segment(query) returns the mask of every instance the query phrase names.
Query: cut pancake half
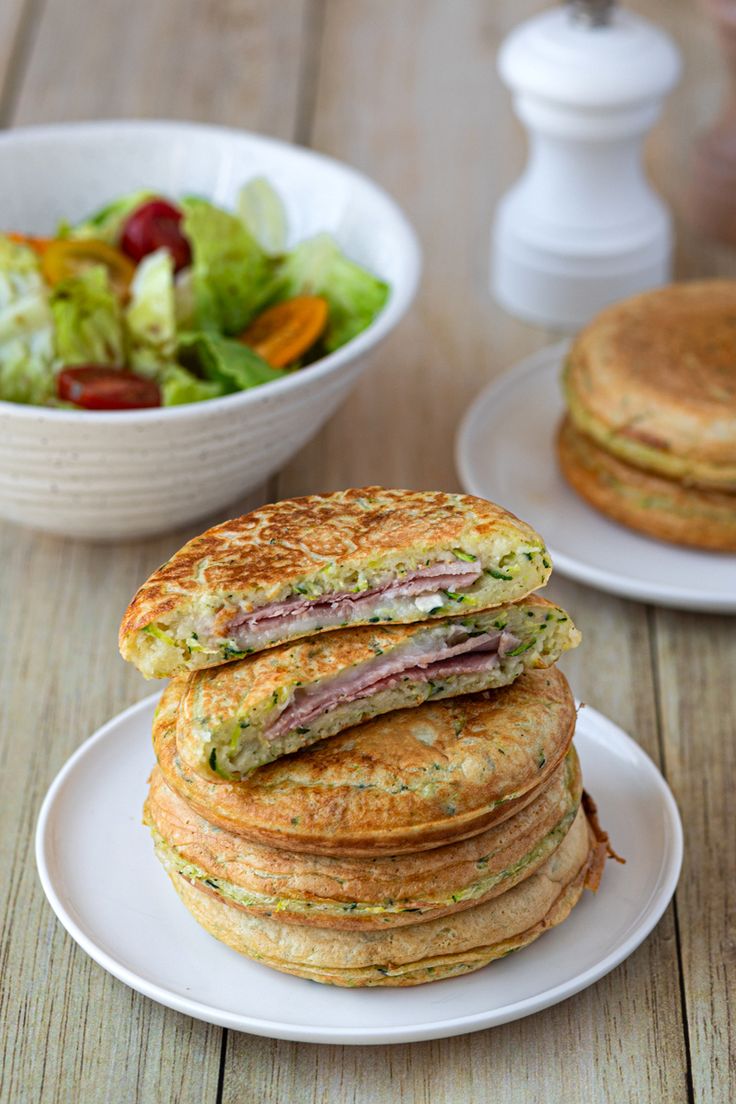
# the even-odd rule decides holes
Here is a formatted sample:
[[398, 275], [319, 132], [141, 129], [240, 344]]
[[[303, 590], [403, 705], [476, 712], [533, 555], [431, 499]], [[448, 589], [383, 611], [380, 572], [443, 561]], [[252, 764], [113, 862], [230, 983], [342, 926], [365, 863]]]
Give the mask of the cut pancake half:
[[157, 759], [168, 784], [209, 822], [254, 841], [305, 852], [341, 855], [397, 854], [427, 849], [473, 835], [507, 818], [534, 798], [566, 754], [574, 732], [575, 703], [564, 675], [555, 667], [527, 672], [508, 687], [421, 705], [382, 716], [258, 769], [248, 780], [207, 782], [183, 763], [176, 746], [176, 726], [182, 691], [181, 682], [172, 682], [164, 692], [154, 722], [153, 737]]
[[564, 610], [540, 597], [530, 596], [516, 604], [459, 618], [446, 619], [410, 626], [372, 626], [336, 631], [320, 637], [286, 644], [232, 664], [195, 673], [182, 683], [177, 726], [177, 748], [184, 764], [210, 780], [244, 778], [263, 765], [379, 715], [433, 701], [507, 685], [528, 669], [552, 666], [564, 651], [577, 645], [581, 636]]
[[552, 567], [542, 539], [533, 529], [500, 507], [482, 499], [464, 495], [369, 487], [282, 501], [216, 526], [187, 544], [149, 578], [129, 605], [120, 628], [120, 650], [147, 677], [166, 677], [227, 662], [286, 641], [349, 625], [410, 622], [469, 613], [515, 601], [546, 584]]

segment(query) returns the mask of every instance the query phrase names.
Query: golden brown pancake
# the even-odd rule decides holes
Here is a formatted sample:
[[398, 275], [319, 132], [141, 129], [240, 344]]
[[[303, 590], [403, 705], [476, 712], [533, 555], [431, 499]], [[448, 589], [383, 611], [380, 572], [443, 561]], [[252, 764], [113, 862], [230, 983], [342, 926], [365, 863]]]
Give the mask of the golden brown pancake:
[[473, 612], [520, 599], [546, 583], [552, 567], [541, 538], [533, 529], [500, 507], [482, 499], [464, 495], [368, 487], [281, 501], [217, 526], [189, 542], [143, 584], [127, 609], [120, 630], [120, 652], [147, 677], [165, 677], [226, 662], [283, 642], [346, 625], [393, 622], [403, 624]]
[[152, 831], [160, 860], [171, 874], [179, 873], [202, 890], [252, 914], [307, 925], [366, 930], [414, 923], [468, 908], [508, 890], [534, 873], [560, 844], [572, 824], [581, 799], [582, 781], [576, 754], [572, 748], [538, 796], [519, 813], [470, 839], [415, 854], [371, 858], [330, 857], [297, 853], [255, 844], [208, 824], [167, 786], [158, 767], [152, 774], [144, 819]]
[[707, 488], [736, 491], [736, 280], [704, 280], [671, 285], [630, 298], [601, 312], [575, 339], [569, 355], [564, 379], [567, 400], [574, 426], [620, 460], [649, 472]]
[[208, 821], [251, 840], [293, 850], [336, 855], [379, 855], [419, 851], [471, 836], [507, 818], [532, 799], [565, 756], [574, 732], [575, 704], [567, 681], [557, 668], [527, 672], [507, 688], [430, 703], [377, 718], [259, 769], [246, 782], [207, 782], [184, 766], [176, 750], [176, 718], [184, 685], [174, 680], [165, 690], [154, 721], [153, 737], [157, 758], [168, 784]]
[[537, 872], [501, 895], [454, 914], [415, 924], [376, 931], [353, 931], [308, 927], [250, 914], [208, 894], [176, 872], [171, 875], [175, 889], [196, 920], [212, 935], [241, 953], [275, 969], [320, 982], [342, 986], [409, 986], [469, 972], [524, 946], [567, 917], [581, 895], [588, 880], [595, 887], [605, 855], [581, 808], [560, 846]]
[[675, 481], [646, 473], [608, 453], [576, 428], [568, 417], [563, 423], [558, 438], [558, 453], [562, 472], [569, 483], [581, 496], [602, 512], [620, 523], [658, 539], [694, 547], [717, 551], [736, 551], [736, 494], [685, 486]]
[[234, 663], [193, 673], [183, 685], [177, 724], [177, 748], [183, 764], [210, 781], [244, 778], [263, 765], [376, 716], [404, 708], [509, 684], [527, 669], [552, 666], [564, 650], [578, 645], [580, 636], [565, 610], [534, 594], [515, 604], [461, 617], [408, 626], [366, 626], [337, 631], [281, 645]]

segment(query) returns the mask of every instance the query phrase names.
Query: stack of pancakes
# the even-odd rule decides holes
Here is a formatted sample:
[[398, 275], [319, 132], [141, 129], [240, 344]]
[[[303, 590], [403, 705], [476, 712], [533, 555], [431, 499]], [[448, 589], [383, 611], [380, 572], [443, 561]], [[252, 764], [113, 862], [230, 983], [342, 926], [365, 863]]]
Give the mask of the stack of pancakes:
[[557, 447], [563, 473], [572, 487], [595, 507], [625, 525], [666, 541], [714, 550], [736, 550], [736, 281], [711, 280], [672, 285], [642, 294], [604, 310], [574, 341], [565, 367], [564, 388], [569, 412], [561, 427]]
[[130, 605], [121, 628], [121, 651], [147, 674], [173, 676], [156, 713], [152, 735], [157, 759], [144, 812], [159, 856], [185, 906], [210, 933], [245, 955], [285, 972], [340, 986], [409, 986], [471, 971], [526, 944], [567, 916], [587, 886], [597, 887], [608, 846], [585, 795], [572, 741], [576, 717], [573, 695], [554, 661], [580, 639], [565, 610], [531, 593], [546, 582], [551, 568], [541, 537], [495, 505], [465, 496], [366, 488], [278, 503], [217, 527], [188, 544], [146, 582]]

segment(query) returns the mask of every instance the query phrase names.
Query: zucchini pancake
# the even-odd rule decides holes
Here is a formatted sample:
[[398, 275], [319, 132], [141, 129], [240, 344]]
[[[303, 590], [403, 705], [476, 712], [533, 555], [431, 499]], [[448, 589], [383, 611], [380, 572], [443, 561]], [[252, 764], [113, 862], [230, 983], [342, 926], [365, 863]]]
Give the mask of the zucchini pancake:
[[182, 685], [174, 680], [165, 691], [154, 722], [154, 748], [166, 783], [208, 822], [251, 840], [301, 852], [369, 856], [420, 851], [472, 835], [502, 821], [533, 799], [567, 753], [574, 733], [575, 703], [566, 679], [557, 668], [527, 672], [507, 688], [430, 703], [384, 715], [261, 768], [244, 781], [210, 783], [185, 767], [177, 751], [176, 724]]
[[577, 645], [580, 636], [565, 610], [534, 594], [516, 603], [462, 618], [440, 619], [430, 624], [366, 626], [332, 632], [321, 637], [288, 643], [233, 663], [197, 672], [184, 682], [178, 709], [177, 746], [182, 760], [189, 768], [210, 780], [244, 778], [256, 768], [373, 717], [407, 707], [507, 685], [526, 670], [552, 666], [564, 651]]
[[542, 537], [501, 507], [471, 496], [368, 488], [280, 502], [217, 526], [183, 547], [143, 585], [126, 611], [120, 631], [121, 652], [148, 677], [171, 677], [155, 713], [152, 732], [155, 758], [143, 815], [157, 856], [185, 907], [211, 935], [258, 963], [336, 987], [410, 986], [465, 974], [523, 947], [566, 918], [588, 888], [596, 891], [610, 847], [587, 794], [574, 745], [576, 702], [556, 661], [581, 638], [565, 609], [537, 595], [552, 570]]
[[468, 613], [516, 601], [546, 584], [552, 566], [540, 535], [507, 511], [485, 500], [465, 495], [369, 487], [282, 501], [216, 526], [184, 546], [143, 584], [124, 615], [119, 638], [121, 653], [147, 677], [166, 677], [236, 659], [282, 642], [349, 625], [393, 622], [403, 624]]
[[562, 473], [573, 488], [592, 505], [623, 524], [663, 540], [719, 551], [736, 551], [736, 280], [705, 280], [671, 285], [641, 294], [603, 310], [575, 339], [568, 355], [562, 380], [568, 412], [557, 442]]

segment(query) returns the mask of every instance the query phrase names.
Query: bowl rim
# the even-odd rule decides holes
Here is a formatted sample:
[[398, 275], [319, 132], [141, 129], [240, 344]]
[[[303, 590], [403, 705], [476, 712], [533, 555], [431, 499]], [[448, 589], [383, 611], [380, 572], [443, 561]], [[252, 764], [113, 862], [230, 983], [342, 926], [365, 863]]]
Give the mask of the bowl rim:
[[338, 372], [342, 367], [366, 353], [383, 339], [405, 314], [416, 295], [422, 268], [422, 254], [416, 232], [399, 205], [387, 191], [362, 172], [340, 160], [295, 143], [235, 127], [171, 119], [102, 119], [65, 123], [24, 126], [0, 132], [0, 146], [19, 145], [56, 137], [71, 138], [110, 132], [149, 133], [198, 132], [229, 138], [245, 139], [253, 145], [268, 149], [288, 150], [302, 160], [318, 164], [342, 175], [364, 191], [373, 195], [383, 207], [406, 259], [407, 276], [402, 285], [391, 284], [388, 302], [370, 326], [340, 348], [308, 366], [308, 372], [298, 372], [247, 390], [203, 401], [172, 406], [123, 411], [66, 410], [0, 400], [0, 415], [58, 424], [76, 425], [143, 424], [155, 422], [163, 416], [168, 420], [187, 419], [196, 409], [214, 416], [226, 410], [233, 410], [298, 391]]

